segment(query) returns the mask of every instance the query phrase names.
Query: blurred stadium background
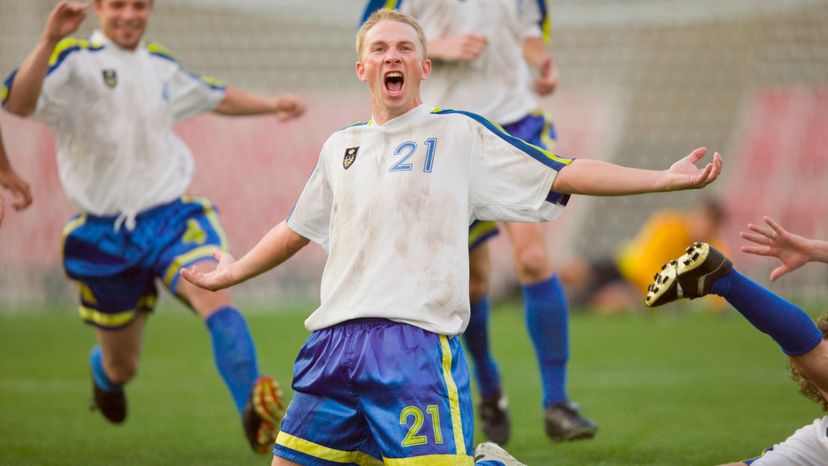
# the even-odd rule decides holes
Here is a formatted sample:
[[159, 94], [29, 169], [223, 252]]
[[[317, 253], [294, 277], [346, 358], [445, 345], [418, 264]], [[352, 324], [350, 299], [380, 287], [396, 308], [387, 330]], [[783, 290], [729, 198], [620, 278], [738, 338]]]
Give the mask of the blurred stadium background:
[[[562, 79], [558, 93], [543, 102], [558, 126], [558, 153], [614, 161], [635, 166], [662, 168], [700, 144], [723, 152], [726, 161], [724, 177], [711, 189], [729, 208], [728, 232], [735, 245], [739, 228], [768, 214], [800, 233], [828, 239], [828, 4], [823, 0], [562, 0], [550, 3], [553, 22], [552, 46]], [[286, 217], [315, 161], [323, 140], [335, 129], [368, 118], [367, 92], [353, 76], [353, 38], [364, 2], [360, 0], [158, 0], [147, 37], [166, 44], [192, 71], [214, 75], [233, 84], [265, 91], [291, 91], [308, 100], [308, 116], [287, 125], [268, 118], [229, 119], [208, 115], [180, 124], [176, 129], [196, 154], [197, 174], [191, 193], [207, 195], [219, 206], [234, 252], [245, 252], [269, 227]], [[74, 288], [64, 279], [60, 261], [60, 230], [72, 211], [60, 189], [54, 158], [54, 142], [47, 127], [3, 113], [0, 122], [14, 166], [34, 186], [35, 206], [23, 213], [10, 212], [0, 232], [0, 310], [59, 303], [74, 311]], [[683, 208], [698, 200], [701, 192], [608, 199], [575, 198], [563, 219], [547, 228], [555, 257], [608, 254], [629, 237], [654, 209], [670, 206]], [[290, 265], [243, 286], [236, 294], [241, 298], [270, 303], [316, 300], [323, 256], [320, 248], [307, 248]], [[3, 0], [0, 4], [0, 69], [5, 76], [24, 59], [40, 32], [54, 0]], [[812, 300], [828, 297], [828, 268], [811, 266], [795, 280], [784, 280], [774, 288], [794, 298]], [[502, 238], [496, 242], [496, 289], [505, 294], [513, 283], [508, 246]], [[765, 280], [773, 263], [737, 254], [735, 259], [754, 279]], [[89, 34], [96, 21], [89, 17], [79, 35]]]

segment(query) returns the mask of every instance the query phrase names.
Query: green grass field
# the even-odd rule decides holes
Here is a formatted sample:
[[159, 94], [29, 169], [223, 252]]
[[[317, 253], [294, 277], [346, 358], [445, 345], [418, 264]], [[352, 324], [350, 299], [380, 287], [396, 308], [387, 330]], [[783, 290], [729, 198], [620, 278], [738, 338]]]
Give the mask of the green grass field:
[[[750, 457], [819, 415], [818, 407], [797, 395], [797, 388], [786, 376], [784, 359], [772, 340], [754, 330], [736, 312], [714, 315], [692, 312], [610, 317], [579, 314], [572, 317], [572, 353], [569, 382], [570, 396], [581, 404], [586, 414], [601, 424], [595, 440], [555, 445], [544, 437], [537, 367], [517, 304], [505, 304], [493, 312], [493, 344], [500, 363], [511, 406], [514, 435], [507, 449], [529, 465], [707, 465]], [[208, 335], [199, 320], [168, 300], [149, 322], [139, 376], [128, 387], [130, 415], [124, 426], [109, 426], [99, 414], [87, 411], [91, 391], [86, 357], [95, 335], [70, 312], [41, 311], [0, 315], [0, 465], [214, 465], [269, 464], [270, 459], [248, 452], [232, 403], [214, 369]], [[292, 362], [307, 333], [302, 326], [304, 312], [268, 312], [263, 308], [249, 315], [263, 370], [289, 384]]]

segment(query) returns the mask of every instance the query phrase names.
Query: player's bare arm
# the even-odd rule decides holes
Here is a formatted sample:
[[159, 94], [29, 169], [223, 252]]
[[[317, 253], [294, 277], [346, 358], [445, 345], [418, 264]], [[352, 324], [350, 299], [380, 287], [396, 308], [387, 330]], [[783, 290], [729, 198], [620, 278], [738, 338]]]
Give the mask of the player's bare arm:
[[743, 252], [758, 255], [778, 258], [782, 264], [771, 272], [770, 279], [773, 281], [809, 262], [821, 262], [828, 263], [828, 241], [822, 241], [805, 237], [788, 231], [766, 215], [763, 219], [767, 226], [748, 224], [749, 232], [740, 232], [740, 237], [754, 244], [740, 247]]
[[537, 71], [538, 75], [533, 85], [536, 93], [542, 96], [548, 95], [554, 92], [558, 84], [558, 73], [555, 61], [542, 37], [528, 37], [523, 40], [523, 51], [524, 59]]
[[184, 279], [199, 287], [213, 291], [223, 289], [245, 281], [269, 270], [284, 262], [309, 243], [308, 239], [296, 233], [283, 222], [273, 228], [246, 254], [241, 259], [236, 260], [228, 253], [217, 250], [213, 251], [213, 256], [220, 262], [214, 271], [207, 273], [198, 272], [194, 269], [182, 269], [180, 273]]
[[221, 103], [214, 109], [215, 113], [231, 116], [274, 114], [283, 122], [301, 116], [305, 110], [305, 105], [299, 97], [289, 94], [284, 94], [274, 97], [261, 96], [232, 86], [227, 86], [225, 96]]
[[21, 116], [28, 116], [34, 112], [48, 68], [50, 56], [58, 42], [76, 31], [86, 16], [87, 3], [62, 0], [52, 9], [40, 38], [17, 72], [14, 85], [11, 90], [6, 106], [9, 111]]
[[435, 60], [450, 61], [464, 61], [469, 62], [473, 61], [482, 53], [486, 46], [486, 37], [478, 34], [464, 34], [459, 35], [443, 37], [431, 40], [427, 43], [428, 57]]
[[0, 185], [11, 192], [14, 199], [13, 206], [18, 211], [22, 210], [30, 206], [32, 202], [32, 196], [29, 184], [18, 175], [12, 167], [4, 146], [1, 132], [0, 135]]
[[560, 171], [554, 181], [552, 190], [558, 193], [606, 196], [628, 195], [655, 192], [662, 192], [702, 188], [716, 180], [721, 172], [723, 162], [720, 154], [715, 152], [712, 161], [700, 168], [695, 164], [707, 154], [707, 148], [698, 148], [676, 162], [669, 169], [661, 171], [631, 168], [600, 161], [585, 159], [577, 159]]

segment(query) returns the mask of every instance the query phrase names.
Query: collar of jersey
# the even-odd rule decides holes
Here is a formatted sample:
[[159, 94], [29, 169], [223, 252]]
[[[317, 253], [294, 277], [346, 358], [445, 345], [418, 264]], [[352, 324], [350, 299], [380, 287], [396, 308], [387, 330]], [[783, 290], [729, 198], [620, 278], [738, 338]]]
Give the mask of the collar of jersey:
[[430, 105], [423, 103], [402, 115], [391, 119], [380, 126], [372, 116], [368, 122], [368, 126], [384, 130], [393, 130], [413, 121], [419, 117], [429, 113], [434, 107]]
[[[92, 43], [104, 45], [113, 50], [117, 50], [126, 53], [133, 53], [134, 51], [125, 49], [122, 48], [113, 42], [108, 38], [105, 35], [101, 30], [95, 29], [89, 39]], [[142, 39], [135, 51], [136, 51], [146, 48], [146, 42]]]

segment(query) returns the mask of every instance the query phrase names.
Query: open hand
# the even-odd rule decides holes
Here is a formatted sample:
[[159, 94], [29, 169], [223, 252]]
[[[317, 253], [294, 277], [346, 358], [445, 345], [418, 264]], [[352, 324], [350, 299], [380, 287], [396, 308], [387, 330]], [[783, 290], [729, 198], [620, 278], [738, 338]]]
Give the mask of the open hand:
[[212, 256], [219, 261], [217, 266], [213, 271], [205, 273], [197, 270], [195, 266], [189, 269], [183, 268], [180, 271], [180, 275], [189, 282], [201, 288], [214, 291], [230, 287], [239, 281], [231, 273], [230, 267], [235, 261], [232, 255], [217, 248], [212, 251]]
[[667, 172], [665, 172], [664, 185], [667, 191], [690, 189], [699, 189], [704, 187], [716, 180], [721, 173], [723, 162], [721, 155], [717, 152], [714, 153], [713, 160], [700, 169], [696, 166], [696, 162], [703, 158], [707, 153], [707, 148], [701, 147], [694, 150], [689, 154], [673, 164]]
[[766, 215], [763, 220], [770, 228], [760, 225], [748, 224], [749, 232], [740, 232], [740, 237], [755, 244], [740, 247], [741, 251], [751, 254], [778, 258], [783, 263], [771, 272], [770, 280], [774, 281], [780, 277], [800, 267], [811, 260], [810, 245], [810, 239], [789, 232]]

